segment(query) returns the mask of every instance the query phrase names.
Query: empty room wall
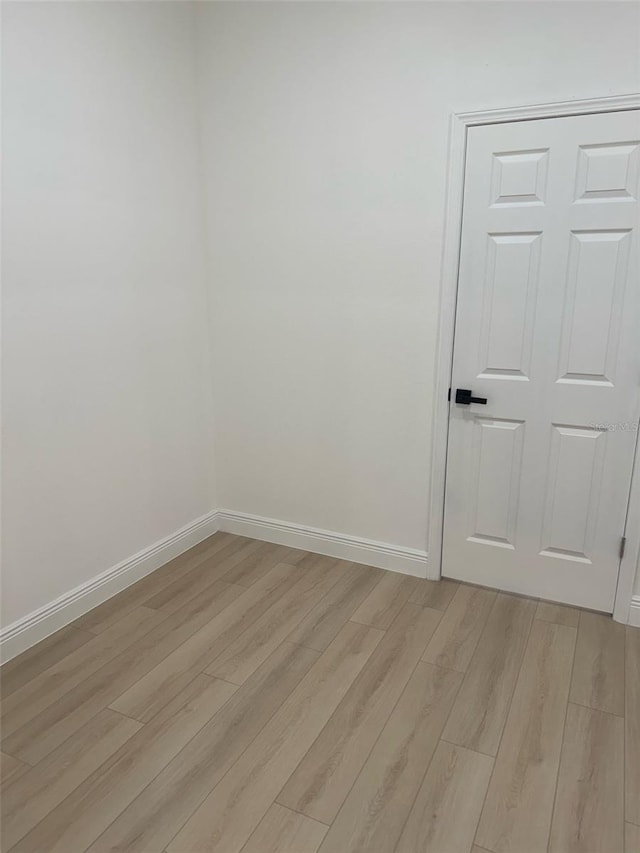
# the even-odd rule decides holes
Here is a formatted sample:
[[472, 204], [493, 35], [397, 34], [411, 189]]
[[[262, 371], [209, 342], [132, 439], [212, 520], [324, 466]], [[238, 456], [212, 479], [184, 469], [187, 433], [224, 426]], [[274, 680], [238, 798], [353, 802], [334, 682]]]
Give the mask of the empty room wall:
[[211, 481], [211, 387], [204, 284], [195, 85], [193, 8], [183, 3], [19, 3], [3, 3], [3, 213], [4, 217], [3, 306], [3, 624], [9, 624], [210, 511], [215, 503]]
[[450, 112], [621, 94], [639, 89], [639, 23], [636, 3], [260, 3], [199, 4], [200, 75], [208, 208], [207, 218], [215, 373], [217, 486], [222, 507], [417, 549], [426, 549], [432, 409], [449, 116]]
[[449, 114], [453, 111], [618, 94], [640, 87], [638, 8], [629, 3], [126, 3], [3, 3], [3, 468], [2, 623], [7, 626], [216, 508], [228, 509], [424, 550], [427, 531], [431, 422]]

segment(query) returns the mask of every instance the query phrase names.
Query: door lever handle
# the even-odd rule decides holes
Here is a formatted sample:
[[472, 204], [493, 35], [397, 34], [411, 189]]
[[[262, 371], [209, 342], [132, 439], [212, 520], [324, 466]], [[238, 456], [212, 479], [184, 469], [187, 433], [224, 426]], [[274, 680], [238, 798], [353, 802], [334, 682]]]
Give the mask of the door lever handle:
[[456, 404], [466, 405], [475, 404], [480, 404], [487, 405], [487, 397], [476, 397], [472, 396], [472, 391], [469, 389], [456, 389], [455, 400]]

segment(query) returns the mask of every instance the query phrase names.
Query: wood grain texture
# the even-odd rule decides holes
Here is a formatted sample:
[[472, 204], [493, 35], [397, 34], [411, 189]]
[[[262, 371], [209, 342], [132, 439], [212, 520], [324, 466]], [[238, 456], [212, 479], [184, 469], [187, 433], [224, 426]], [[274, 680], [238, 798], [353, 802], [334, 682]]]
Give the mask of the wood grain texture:
[[451, 602], [460, 584], [456, 582], [444, 578], [438, 581], [434, 581], [423, 579], [419, 579], [412, 594], [409, 599], [410, 602], [435, 609], [442, 610], [446, 610]]
[[292, 632], [287, 639], [322, 652], [335, 637], [343, 625], [353, 614], [362, 601], [372, 590], [384, 572], [364, 566], [345, 562], [341, 564], [343, 568], [343, 576]]
[[170, 841], [280, 707], [319, 656], [316, 651], [284, 642], [268, 660], [129, 805], [89, 849], [88, 853], [104, 853], [115, 849], [135, 853], [161, 849]]
[[492, 756], [496, 755], [536, 608], [534, 601], [504, 594], [498, 594], [446, 726], [443, 736], [445, 740]]
[[270, 808], [242, 850], [242, 853], [316, 853], [328, 829], [326, 825], [294, 812], [275, 803]]
[[382, 638], [381, 631], [349, 621], [260, 734], [246, 750], [168, 846], [169, 853], [192, 853], [195, 849], [201, 853], [238, 853], [264, 816], [280, 790], [319, 733]]
[[[210, 602], [205, 595], [194, 599], [184, 611], [170, 616], [119, 655], [100, 667], [8, 738], [8, 745], [32, 764], [36, 764], [124, 691], [139, 680], [150, 668], [166, 658], [167, 654], [187, 639], [199, 625], [205, 624], [239, 594], [239, 588], [224, 584], [222, 592], [213, 596]], [[167, 693], [159, 704], [164, 706], [174, 694]]]
[[580, 609], [550, 602], [540, 601], [537, 606], [536, 617], [538, 619], [577, 628], [579, 623]]
[[13, 782], [26, 771], [30, 769], [30, 766], [7, 754], [0, 752], [0, 789], [3, 790], [8, 785]]
[[384, 574], [378, 583], [357, 609], [351, 618], [356, 622], [369, 625], [385, 630], [390, 627], [395, 618], [414, 591], [417, 583], [417, 579], [403, 575], [389, 572]]
[[206, 556], [190, 569], [186, 577], [179, 577], [154, 595], [145, 601], [145, 606], [172, 612], [184, 604], [192, 593], [197, 594], [201, 589], [205, 589], [212, 582], [223, 579], [226, 583], [233, 582], [230, 577], [238, 566], [260, 553], [261, 544], [251, 540], [246, 540], [239, 548], [236, 542], [232, 542], [223, 549], [212, 556]]
[[[640, 629], [618, 626], [599, 614], [447, 581], [435, 583], [228, 534], [216, 534], [3, 667], [2, 820], [2, 849], [8, 853], [393, 853], [621, 853], [626, 832], [625, 853], [640, 853]], [[206, 674], [210, 669], [243, 682], [240, 687]]]
[[236, 687], [203, 675], [196, 679], [183, 694], [152, 722], [144, 726], [107, 761], [82, 783], [12, 849], [17, 853], [67, 853], [85, 850], [118, 815], [189, 741], [228, 699], [235, 691]]
[[428, 646], [423, 659], [433, 664], [465, 672], [472, 657], [496, 597], [496, 593], [488, 590], [469, 586], [459, 586], [433, 637]]
[[2, 701], [2, 720], [3, 750], [17, 757], [29, 748], [31, 743], [20, 736], [20, 729], [24, 730], [26, 724], [58, 700], [68, 694], [70, 690], [144, 636], [167, 617], [147, 608], [137, 607], [109, 628], [40, 674]]
[[[411, 811], [397, 848], [397, 853], [467, 853], [472, 845], [478, 819], [493, 766], [493, 758], [442, 741], [438, 746]], [[524, 847], [518, 852], [523, 853]]]
[[220, 579], [224, 573], [211, 566], [209, 562], [205, 561], [189, 574], [188, 583], [183, 579], [179, 579], [145, 602], [145, 607], [150, 607], [168, 614], [174, 613], [189, 605], [194, 599], [198, 600], [203, 596], [210, 596], [211, 589], [218, 590], [226, 588], [229, 584]]
[[192, 634], [174, 650], [148, 669], [146, 673], [110, 703], [113, 709], [144, 722], [152, 718], [163, 705], [177, 694], [200, 672], [205, 668], [212, 658], [221, 652], [288, 590], [294, 581], [295, 568], [283, 564], [275, 567], [263, 579], [248, 590], [234, 585], [237, 594], [229, 604]]
[[[625, 724], [625, 818], [628, 822], [640, 825], [640, 628], [627, 626], [625, 631], [626, 649], [625, 659], [626, 663]], [[637, 852], [640, 853], [640, 845]]]
[[580, 617], [574, 667], [570, 695], [571, 702], [622, 716], [624, 715], [624, 676], [625, 630], [624, 626], [613, 621], [611, 617], [582, 610]]
[[342, 566], [336, 561], [328, 570], [300, 572], [294, 585], [287, 591], [261, 616], [257, 619], [207, 667], [206, 673], [240, 685], [245, 682], [336, 583], [342, 574]]
[[404, 689], [441, 617], [440, 612], [406, 603], [378, 647], [331, 718], [278, 797], [278, 802], [324, 823], [332, 823], [376, 740]]
[[386, 853], [394, 850], [416, 795], [432, 757], [448, 714], [462, 680], [462, 674], [423, 663], [419, 663], [350, 792], [332, 825], [321, 848], [321, 853]]
[[538, 620], [534, 620], [499, 750], [476, 838], [478, 845], [499, 853], [546, 853], [552, 814], [555, 784], [558, 770], [576, 635], [576, 629]]
[[625, 825], [625, 842], [624, 853], [638, 853], [640, 850], [640, 826], [627, 822]]
[[181, 577], [184, 589], [189, 589], [189, 574], [191, 570], [226, 547], [237, 549], [250, 540], [231, 537], [227, 534], [217, 533], [172, 560], [76, 620], [73, 624], [75, 628], [100, 633], [113, 625], [134, 608], [143, 605], [154, 595]]
[[1, 666], [0, 671], [0, 695], [5, 699], [18, 689], [52, 666], [65, 658], [92, 638], [92, 634], [86, 631], [79, 630], [72, 626], [66, 626], [26, 651]]
[[587, 851], [614, 851], [623, 849], [624, 799], [624, 720], [616, 716], [570, 703], [567, 714], [549, 847], [549, 853], [583, 853]]
[[243, 586], [249, 587], [262, 578], [274, 566], [280, 563], [285, 563], [291, 565], [296, 565], [304, 559], [306, 552], [284, 546], [275, 545], [271, 543], [263, 542], [257, 550], [245, 557], [225, 574], [225, 580]]
[[103, 710], [77, 733], [27, 773], [23, 775], [3, 793], [2, 812], [2, 847], [7, 850], [14, 846], [32, 828], [141, 728], [141, 724], [108, 710]]

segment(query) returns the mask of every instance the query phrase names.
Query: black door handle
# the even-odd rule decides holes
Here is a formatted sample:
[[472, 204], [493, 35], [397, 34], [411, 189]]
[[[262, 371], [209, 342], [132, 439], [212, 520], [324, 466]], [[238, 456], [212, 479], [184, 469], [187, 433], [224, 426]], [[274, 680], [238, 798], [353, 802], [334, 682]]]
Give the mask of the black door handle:
[[476, 397], [472, 396], [472, 391], [469, 389], [456, 389], [455, 402], [462, 405], [479, 404], [487, 405], [487, 397]]

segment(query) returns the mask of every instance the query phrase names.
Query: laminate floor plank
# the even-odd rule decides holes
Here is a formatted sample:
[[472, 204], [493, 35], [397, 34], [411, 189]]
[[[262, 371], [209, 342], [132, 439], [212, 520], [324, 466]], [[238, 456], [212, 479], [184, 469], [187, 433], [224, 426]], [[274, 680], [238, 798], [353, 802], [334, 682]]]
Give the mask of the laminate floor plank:
[[270, 543], [262, 542], [260, 548], [250, 555], [246, 557], [225, 575], [225, 580], [243, 586], [249, 587], [259, 580], [274, 566], [280, 563], [286, 563], [290, 565], [297, 565], [306, 557], [308, 552]]
[[378, 583], [357, 609], [351, 618], [354, 621], [384, 630], [388, 629], [400, 611], [407, 602], [417, 586], [418, 580], [413, 577], [390, 572], [385, 572]]
[[321, 848], [321, 853], [387, 853], [394, 850], [434, 752], [450, 710], [463, 678], [463, 674], [419, 662], [402, 695], [334, 821]]
[[577, 629], [538, 620], [534, 620], [495, 764], [475, 841], [478, 845], [498, 853], [546, 853], [559, 763]]
[[6, 698], [40, 674], [65, 658], [94, 637], [90, 632], [79, 630], [71, 626], [66, 626], [40, 642], [36, 645], [4, 664], [0, 668], [0, 696]]
[[[476, 827], [493, 767], [493, 758], [441, 741], [437, 748], [422, 785], [411, 810], [397, 848], [397, 853], [467, 853], [472, 845]], [[518, 853], [524, 853], [523, 847]]]
[[[626, 626], [625, 636], [626, 644], [626, 665], [625, 726], [625, 820], [631, 823], [640, 825], [640, 628]], [[640, 845], [637, 852], [640, 853]]]
[[613, 715], [581, 706], [569, 704], [566, 721], [549, 848], [549, 853], [584, 853], [588, 851], [622, 851], [624, 843], [624, 720]]
[[113, 850], [125, 850], [129, 853], [145, 853], [161, 849], [170, 842], [179, 830], [268, 722], [319, 657], [319, 652], [284, 642], [262, 666], [231, 698], [227, 703], [166, 766], [152, 782], [139, 794], [89, 849], [88, 853], [106, 853]]
[[487, 589], [461, 585], [456, 592], [426, 650], [423, 659], [433, 664], [465, 672], [473, 655], [496, 597], [496, 593]]
[[460, 585], [456, 582], [442, 578], [438, 581], [419, 579], [413, 592], [409, 599], [410, 602], [435, 609], [446, 611]]
[[570, 695], [571, 702], [618, 715], [623, 717], [625, 704], [624, 685], [625, 626], [615, 622], [608, 616], [582, 610], [580, 617], [574, 667]]
[[363, 600], [371, 591], [380, 579], [383, 571], [360, 565], [346, 562], [342, 564], [344, 575], [300, 623], [287, 638], [291, 642], [295, 642], [323, 652]]
[[166, 616], [148, 608], [139, 607], [130, 612], [100, 635], [95, 637], [28, 682], [1, 702], [2, 736], [3, 750], [16, 757], [21, 757], [12, 745], [12, 736], [56, 701], [68, 694], [71, 690], [98, 669], [138, 641], [164, 620]]
[[186, 579], [193, 568], [206, 561], [213, 555], [229, 547], [235, 550], [242, 547], [243, 541], [225, 534], [218, 533], [190, 549], [109, 599], [73, 622], [73, 627], [95, 633], [100, 633], [110, 627], [127, 613], [135, 608], [146, 604], [147, 600], [167, 586], [182, 578]]
[[316, 853], [329, 827], [323, 824], [274, 803], [270, 808], [246, 844], [242, 849], [242, 853]]
[[217, 552], [221, 550], [232, 542], [240, 543], [250, 541], [247, 537], [242, 537], [219, 531], [202, 540], [190, 548], [178, 555], [171, 561], [174, 565], [178, 565], [183, 561], [205, 552], [209, 554]]
[[10, 755], [0, 752], [0, 790], [4, 790], [4, 788], [30, 769], [30, 765], [24, 763]]
[[232, 602], [193, 634], [182, 644], [118, 696], [110, 705], [113, 709], [144, 722], [150, 720], [172, 697], [176, 695], [200, 672], [231, 643], [235, 640], [290, 589], [297, 577], [295, 567], [285, 564], [278, 564], [265, 577], [250, 588], [233, 586], [240, 593]]
[[540, 601], [537, 606], [536, 617], [538, 619], [577, 628], [579, 623], [580, 610], [577, 608], [545, 601]]
[[135, 734], [108, 760], [83, 782], [11, 849], [17, 853], [77, 853], [85, 850], [213, 716], [236, 691], [236, 687], [201, 674], [183, 694], [152, 722], [144, 726]]
[[441, 612], [406, 603], [378, 647], [277, 799], [280, 804], [327, 824], [333, 821], [405, 687], [441, 617]]
[[223, 572], [218, 572], [205, 561], [191, 572], [188, 582], [181, 578], [170, 584], [163, 590], [147, 601], [144, 606], [151, 608], [166, 614], [172, 614], [185, 608], [196, 599], [209, 595], [212, 589], [217, 590], [225, 588], [229, 585], [226, 579], [222, 579]]
[[497, 596], [447, 723], [443, 736], [445, 740], [492, 756], [496, 755], [537, 605], [530, 600], [501, 593]]
[[640, 853], [640, 629], [618, 625], [602, 614], [451, 581], [429, 581], [227, 533], [218, 532], [0, 668], [2, 734], [0, 828], [2, 853], [623, 853]]
[[640, 850], [640, 826], [627, 822], [625, 825], [625, 842], [624, 853], [638, 853]]
[[218, 553], [204, 558], [184, 576], [178, 578], [169, 584], [149, 598], [145, 600], [145, 606], [168, 612], [173, 612], [181, 607], [202, 589], [206, 589], [212, 582], [219, 580], [230, 582], [228, 576], [233, 569], [244, 560], [259, 551], [261, 543], [250, 540], [239, 548], [233, 542]]
[[2, 818], [2, 849], [9, 850], [58, 804], [100, 766], [141, 728], [141, 724], [105, 709], [78, 731], [75, 737], [68, 740], [35, 767], [31, 768], [4, 791], [1, 804]]
[[170, 853], [238, 853], [269, 809], [278, 793], [344, 696], [382, 638], [382, 631], [349, 621], [259, 735], [213, 790], [167, 848]]
[[[188, 640], [198, 627], [211, 621], [241, 594], [241, 588], [221, 583], [219, 592], [192, 601], [185, 611], [170, 616], [119, 655], [106, 663], [11, 735], [6, 744], [19, 756], [34, 765], [80, 728], [100, 710], [106, 707], [131, 686], [138, 683], [151, 668], [161, 664], [172, 651]], [[164, 697], [163, 707], [173, 697], [174, 693]]]
[[245, 682], [314, 607], [339, 580], [343, 572], [343, 566], [337, 561], [327, 570], [322, 570], [315, 575], [310, 571], [296, 573], [297, 580], [263, 615], [259, 617], [204, 670], [209, 674], [240, 685]]

